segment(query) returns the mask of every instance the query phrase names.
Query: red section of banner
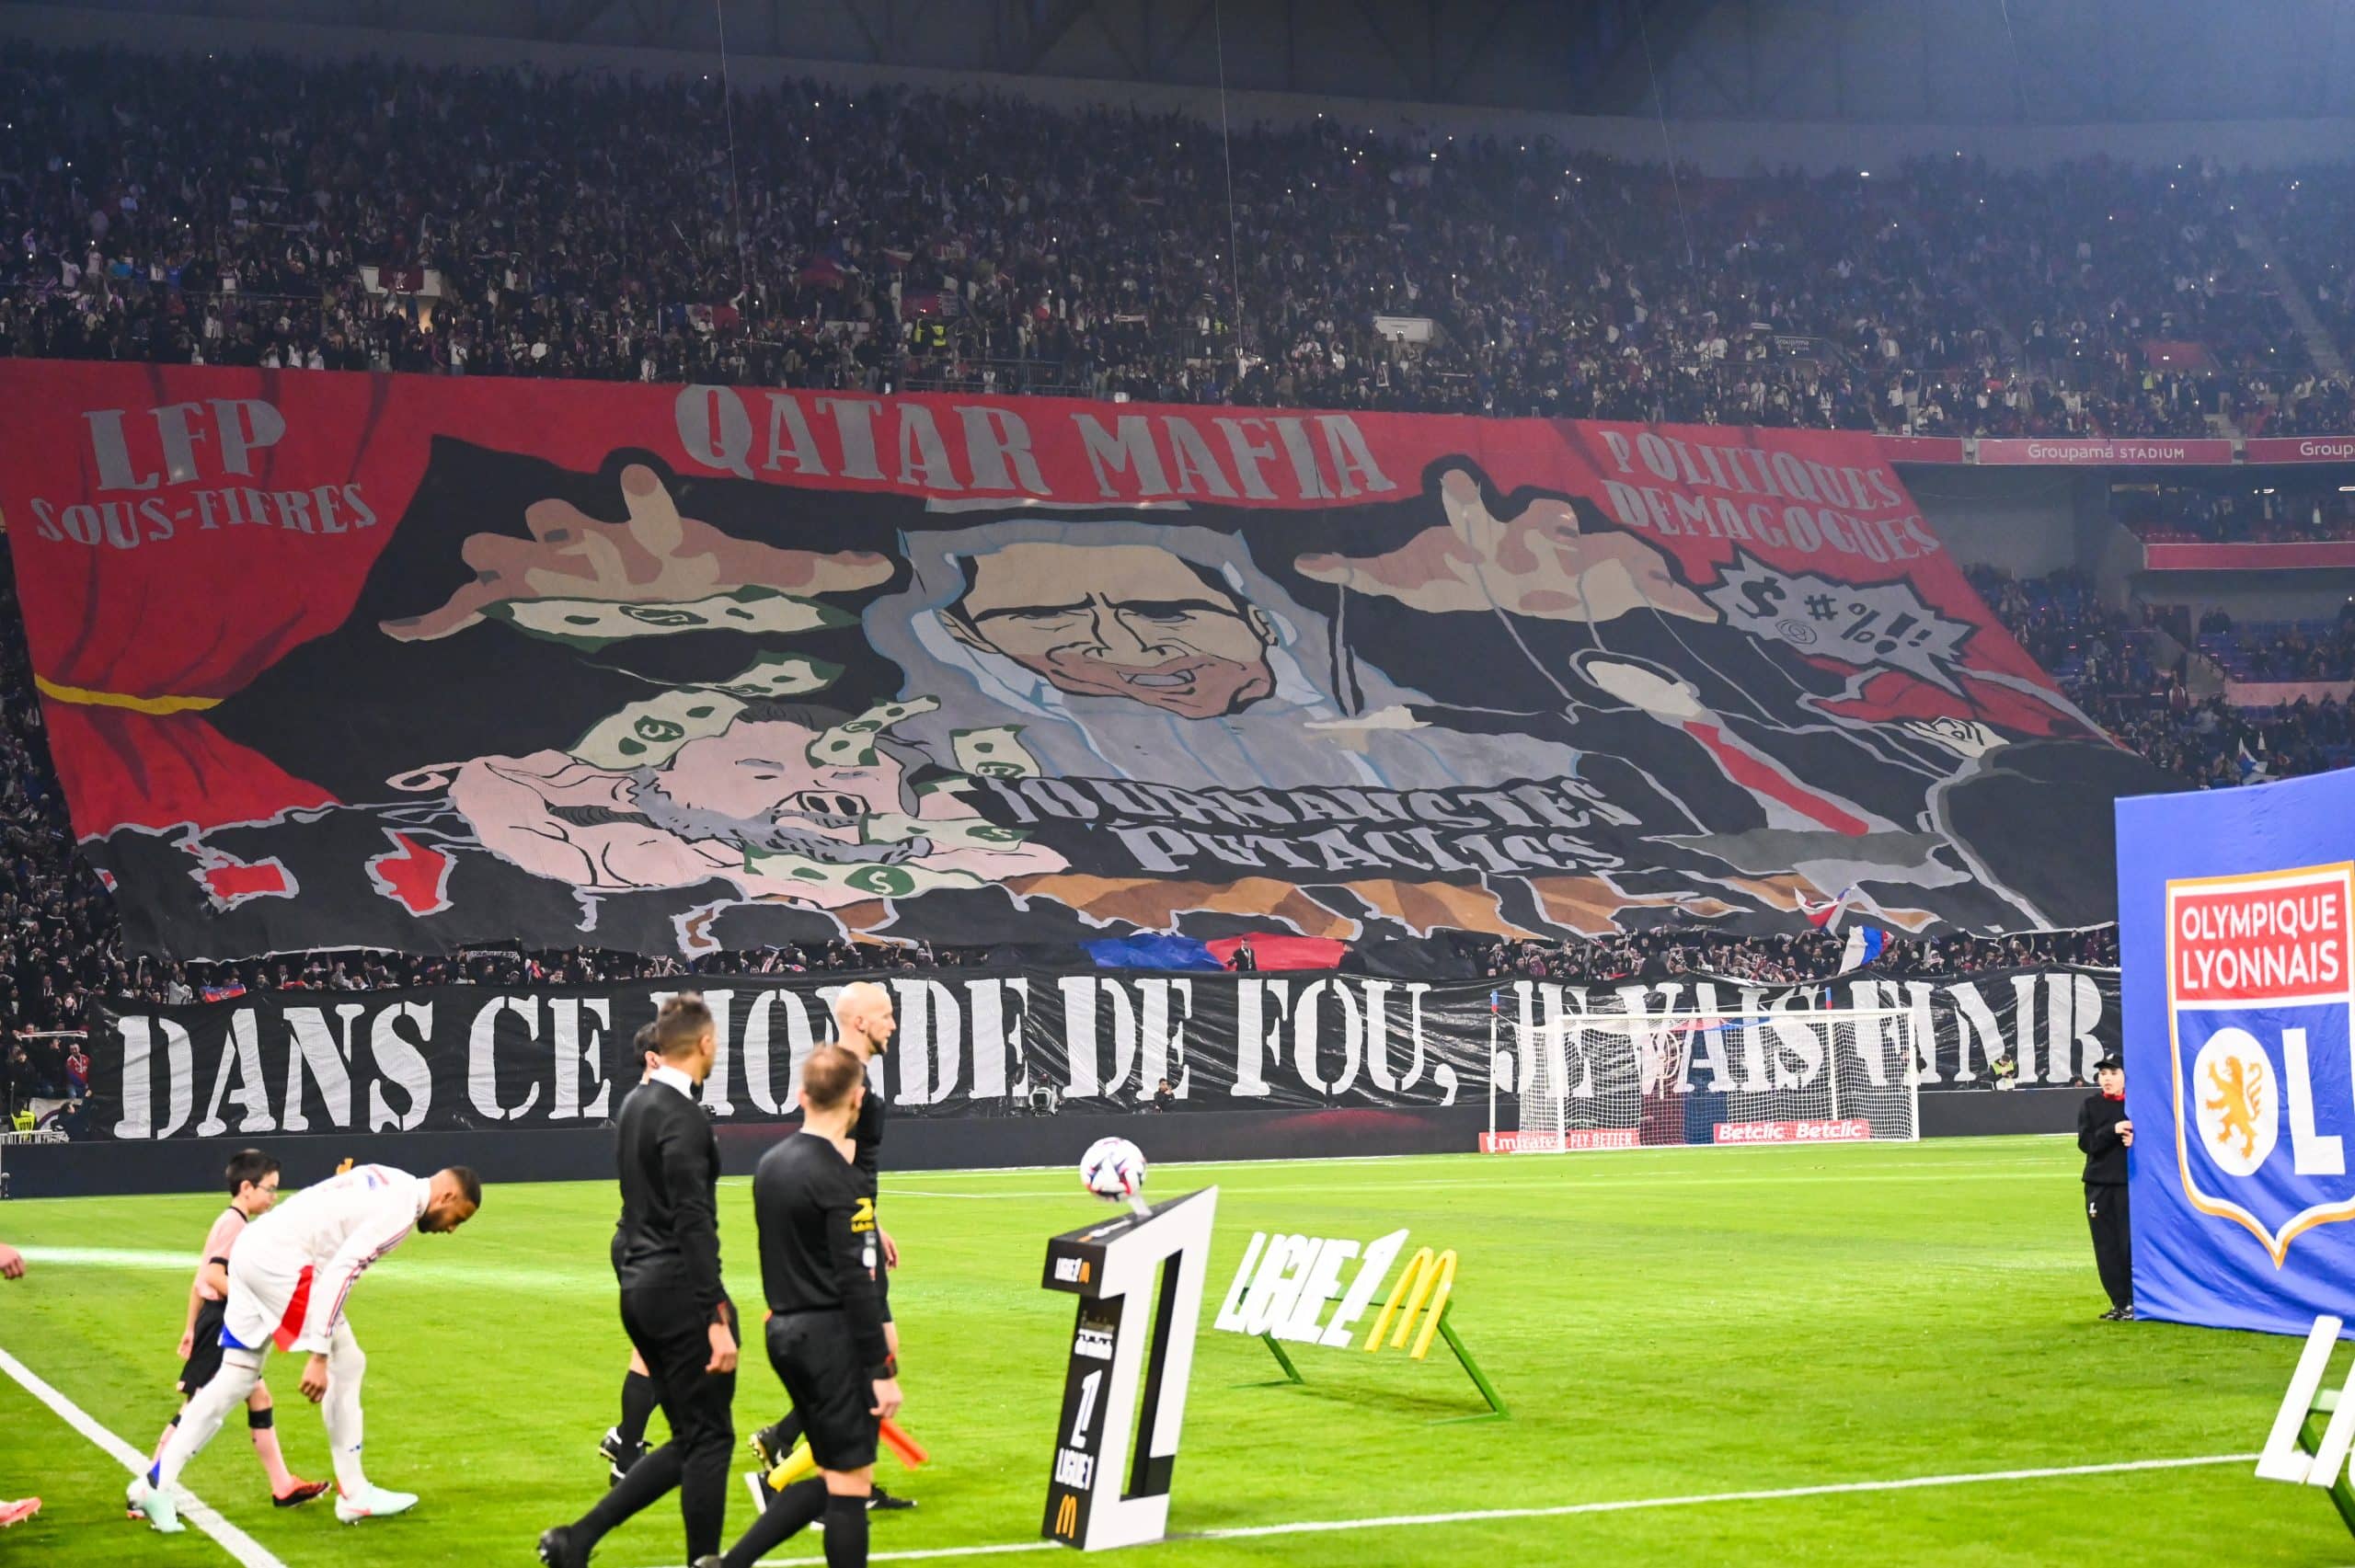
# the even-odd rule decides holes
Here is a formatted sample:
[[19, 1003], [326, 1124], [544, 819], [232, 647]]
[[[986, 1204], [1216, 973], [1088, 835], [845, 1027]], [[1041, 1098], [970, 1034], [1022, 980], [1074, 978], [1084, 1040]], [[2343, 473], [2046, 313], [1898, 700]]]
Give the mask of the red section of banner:
[[2246, 440], [2244, 444], [2244, 458], [2247, 464], [2355, 463], [2355, 436], [2258, 437]]
[[1949, 437], [1880, 435], [1876, 440], [1880, 455], [1886, 462], [1947, 464], [1959, 464], [1966, 462], [1963, 438]]
[[1981, 440], [1977, 444], [1977, 462], [1982, 465], [2124, 465], [2131, 466], [2231, 464], [2234, 461], [2233, 442], [2227, 439], [2089, 439]]
[[2195, 570], [2275, 570], [2355, 567], [2355, 539], [2266, 543], [2154, 542], [2144, 544], [2144, 568], [2155, 571]]

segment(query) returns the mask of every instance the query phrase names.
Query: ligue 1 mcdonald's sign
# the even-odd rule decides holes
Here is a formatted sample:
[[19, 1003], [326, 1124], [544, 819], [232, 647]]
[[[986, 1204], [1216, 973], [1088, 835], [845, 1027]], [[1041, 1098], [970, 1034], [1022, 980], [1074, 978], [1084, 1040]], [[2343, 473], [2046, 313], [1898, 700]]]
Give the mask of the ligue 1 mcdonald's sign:
[[[1348, 1348], [1357, 1345], [1356, 1329], [1408, 1239], [1402, 1228], [1361, 1245], [1351, 1240], [1254, 1232], [1212, 1325], [1216, 1330], [1259, 1337], [1292, 1383], [1306, 1382], [1284, 1343]], [[1422, 1362], [1438, 1340], [1450, 1350], [1488, 1406], [1485, 1415], [1508, 1416], [1507, 1407], [1451, 1321], [1459, 1263], [1454, 1250], [1416, 1249], [1396, 1276], [1362, 1342], [1361, 1351], [1404, 1350], [1411, 1361]]]

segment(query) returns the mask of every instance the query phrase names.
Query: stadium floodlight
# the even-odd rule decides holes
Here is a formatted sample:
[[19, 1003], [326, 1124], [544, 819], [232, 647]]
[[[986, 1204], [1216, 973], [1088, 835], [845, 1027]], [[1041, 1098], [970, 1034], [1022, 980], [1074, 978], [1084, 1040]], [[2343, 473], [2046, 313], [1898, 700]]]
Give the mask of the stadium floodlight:
[[[1488, 1151], [1532, 1152], [1700, 1144], [1816, 1143], [1919, 1138], [1918, 1085], [1925, 1016], [1913, 1009], [1824, 1009], [1745, 1013], [1564, 1013], [1514, 1030], [1510, 1046], [1492, 1032], [1490, 1050], [1490, 1129], [1481, 1146]], [[1509, 1101], [1512, 1126], [1499, 1128], [1500, 1100]]]

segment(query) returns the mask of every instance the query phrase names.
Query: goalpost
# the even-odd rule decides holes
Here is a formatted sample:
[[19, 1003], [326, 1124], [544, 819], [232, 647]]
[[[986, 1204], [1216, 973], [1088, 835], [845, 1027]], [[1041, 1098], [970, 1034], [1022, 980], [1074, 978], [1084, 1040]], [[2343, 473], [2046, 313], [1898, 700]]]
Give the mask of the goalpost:
[[[1510, 1029], [1516, 1041], [1490, 1040], [1490, 1129], [1482, 1149], [1500, 1152], [1545, 1152], [1666, 1145], [1826, 1142], [1917, 1139], [1922, 1014], [1901, 1008], [1736, 1013], [1563, 1013], [1534, 1029]], [[1500, 1096], [1510, 1101], [1510, 1125], [1499, 1127]]]

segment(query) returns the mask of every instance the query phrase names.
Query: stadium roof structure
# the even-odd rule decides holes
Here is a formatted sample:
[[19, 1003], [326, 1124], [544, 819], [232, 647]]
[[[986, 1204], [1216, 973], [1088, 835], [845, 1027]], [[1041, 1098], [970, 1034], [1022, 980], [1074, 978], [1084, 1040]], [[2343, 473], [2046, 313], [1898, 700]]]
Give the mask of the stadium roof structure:
[[2328, 119], [2355, 115], [2355, 6], [2332, 0], [90, 0], [69, 9], [248, 24], [304, 24], [570, 46], [715, 52], [792, 60], [890, 72], [925, 71], [1308, 95], [1364, 101], [1663, 119], [1970, 125]]

